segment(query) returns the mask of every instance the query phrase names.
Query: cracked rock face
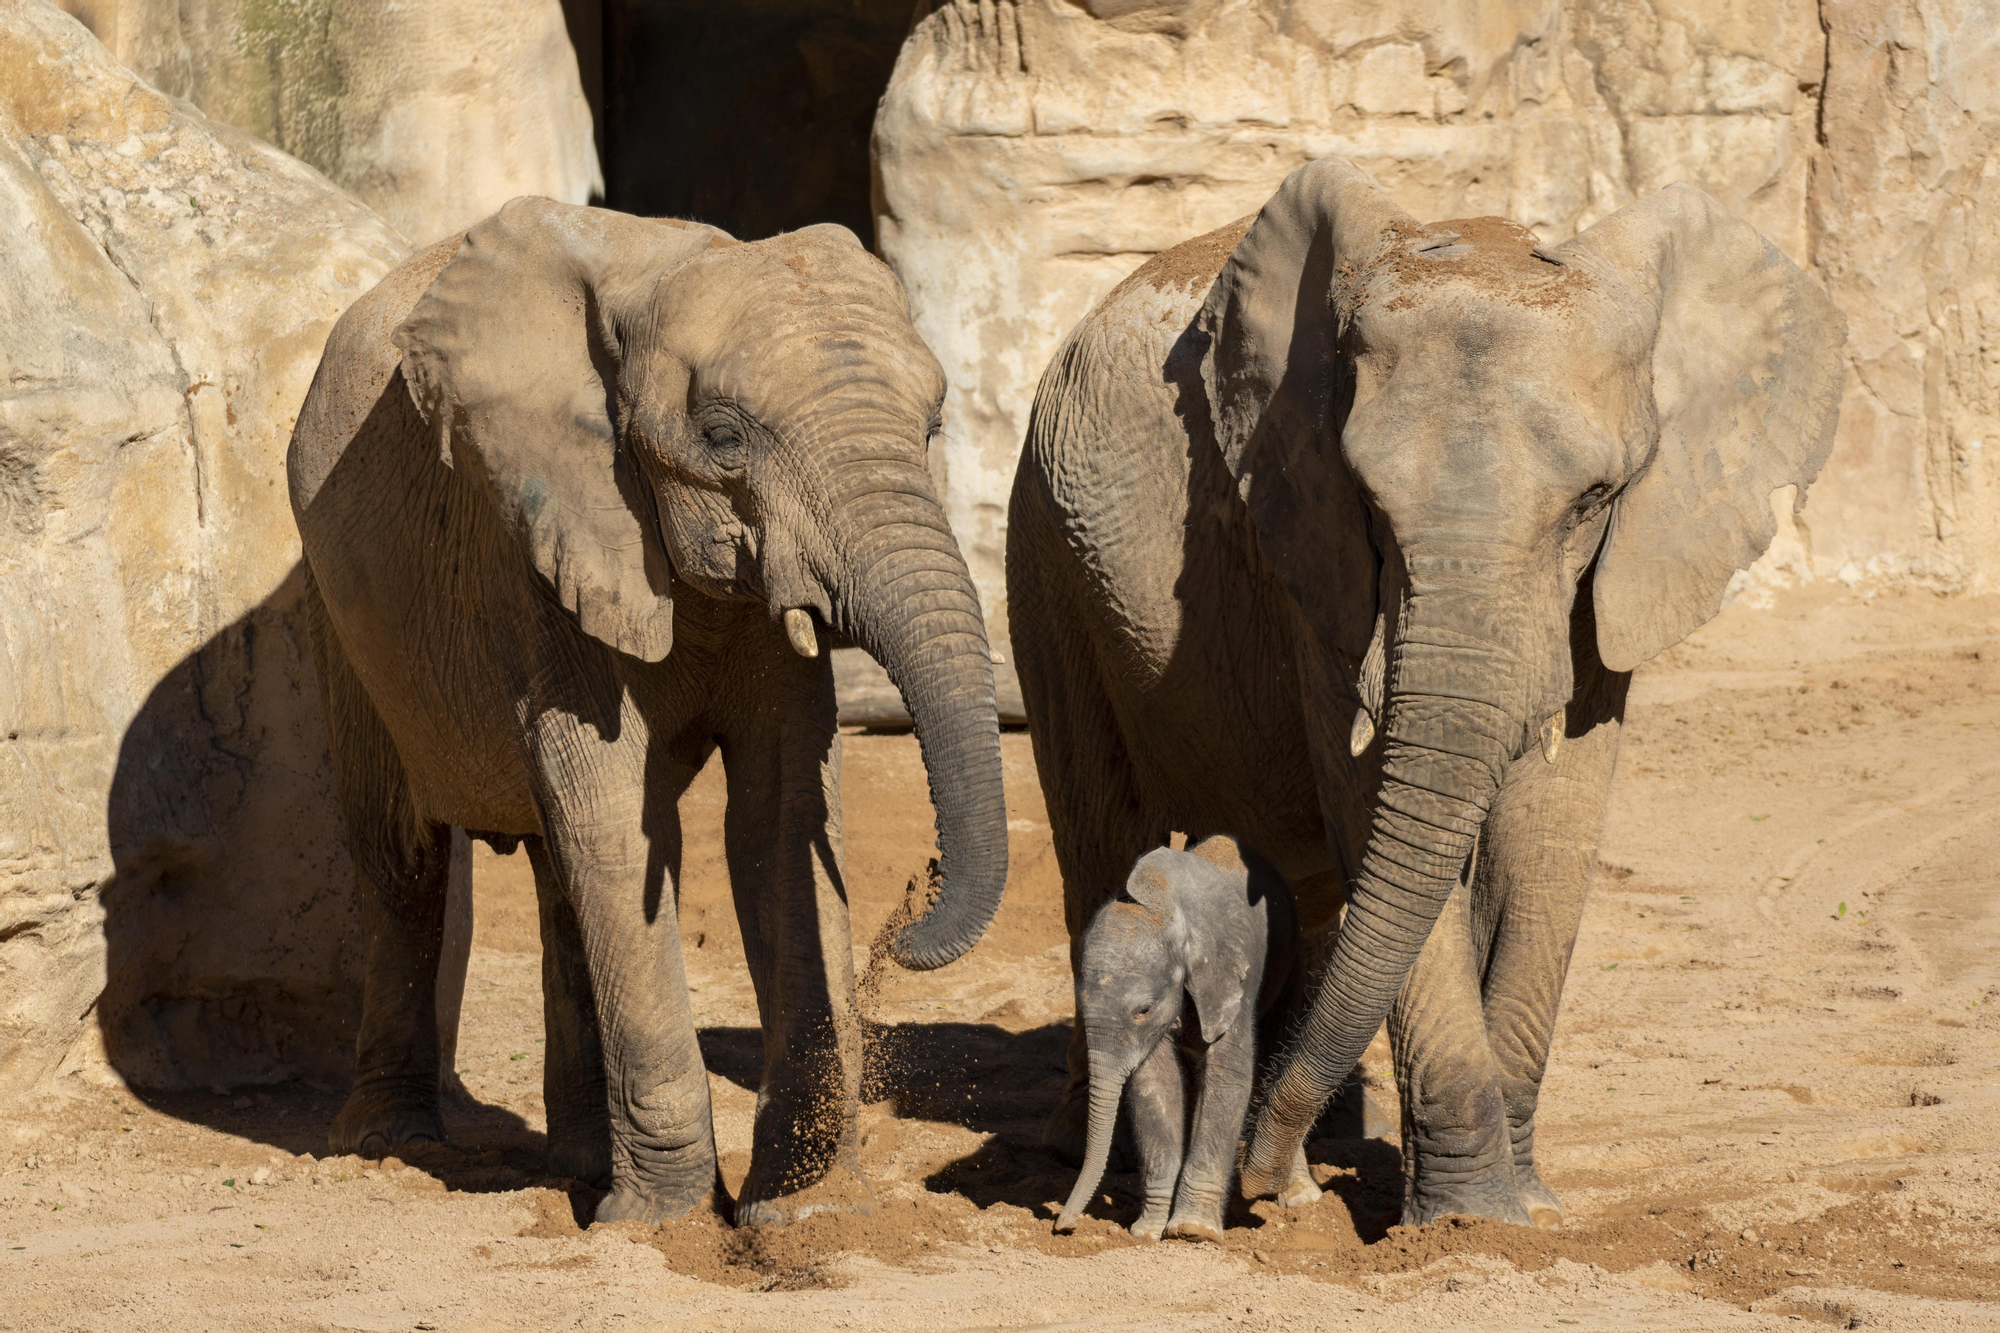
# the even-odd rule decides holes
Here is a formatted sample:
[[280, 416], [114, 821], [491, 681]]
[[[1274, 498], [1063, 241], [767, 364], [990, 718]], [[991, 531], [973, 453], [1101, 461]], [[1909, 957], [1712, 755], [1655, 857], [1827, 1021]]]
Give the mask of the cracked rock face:
[[134, 1083], [185, 1087], [302, 1075], [337, 1079], [350, 1061], [359, 982], [358, 927], [300, 609], [299, 549], [283, 481], [288, 433], [334, 319], [408, 249], [395, 230], [309, 167], [143, 85], [77, 23], [39, 0], [0, 0], [0, 518], [9, 528], [0, 548], [0, 1098], [41, 1086], [61, 1068], [113, 1070]]
[[1820, 276], [1850, 319], [1850, 374], [1839, 447], [1797, 526], [1782, 500], [1780, 539], [1745, 588], [1797, 576], [1904, 576], [1983, 588], [2000, 554], [2000, 509], [1984, 459], [2000, 429], [1999, 176], [1986, 168], [2000, 133], [2000, 49], [1963, 34], [2000, 32], [2000, 5], [1889, 0], [1790, 0], [1744, 7], [1713, 0], [1412, 0], [1394, 5], [1313, 0], [942, 0], [912, 28], [876, 118], [879, 247], [909, 289], [918, 326], [951, 380], [943, 458], [950, 512], [1000, 638], [1006, 626], [1001, 554], [1006, 499], [1037, 379], [1059, 340], [1099, 297], [1152, 254], [1257, 210], [1288, 172], [1321, 155], [1353, 157], [1419, 218], [1505, 215], [1556, 241], [1676, 179], [1700, 184]]

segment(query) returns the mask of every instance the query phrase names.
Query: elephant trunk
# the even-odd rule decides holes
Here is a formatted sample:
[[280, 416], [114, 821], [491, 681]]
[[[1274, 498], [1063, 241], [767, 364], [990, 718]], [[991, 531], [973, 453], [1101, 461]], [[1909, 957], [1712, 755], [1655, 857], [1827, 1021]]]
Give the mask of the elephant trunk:
[[847, 545], [844, 595], [835, 595], [836, 628], [876, 659], [899, 690], [915, 726], [936, 814], [939, 856], [937, 893], [927, 909], [898, 932], [889, 946], [894, 960], [905, 968], [927, 970], [950, 963], [976, 944], [997, 911], [1007, 873], [1007, 832], [992, 664], [977, 593], [923, 467], [875, 459], [857, 466], [863, 481], [841, 507], [856, 536]]
[[1459, 626], [1477, 622], [1422, 604], [1413, 595], [1399, 647], [1388, 703], [1382, 781], [1360, 872], [1349, 888], [1349, 903], [1330, 961], [1324, 970], [1292, 1059], [1274, 1082], [1258, 1117], [1243, 1167], [1243, 1188], [1250, 1197], [1278, 1192], [1288, 1180], [1296, 1152], [1322, 1109], [1378, 1031], [1452, 890], [1460, 881], [1507, 764], [1522, 746], [1526, 700], [1507, 704], [1519, 675], [1514, 656], [1470, 639]]
[[1125, 1077], [1094, 1057], [1091, 1062], [1090, 1107], [1085, 1156], [1077, 1181], [1055, 1225], [1055, 1232], [1066, 1233], [1074, 1230], [1084, 1210], [1100, 1184], [1107, 1164]]

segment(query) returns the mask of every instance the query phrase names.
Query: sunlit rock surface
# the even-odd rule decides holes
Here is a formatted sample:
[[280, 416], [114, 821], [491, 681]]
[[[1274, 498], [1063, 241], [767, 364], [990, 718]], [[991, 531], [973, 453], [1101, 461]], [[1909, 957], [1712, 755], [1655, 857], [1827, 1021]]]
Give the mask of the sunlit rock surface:
[[1993, 586], [2000, 548], [1992, 443], [2000, 433], [2000, 180], [1991, 162], [2000, 127], [2000, 5], [1882, 0], [1785, 0], [1750, 6], [1707, 0], [1405, 0], [1389, 3], [1187, 0], [943, 0], [912, 29], [875, 126], [877, 235], [952, 383], [943, 460], [952, 519], [1002, 635], [1004, 508], [1036, 381], [1055, 345], [1092, 303], [1149, 255], [1252, 211], [1302, 162], [1334, 153], [1355, 158], [1420, 218], [1505, 214], [1559, 240], [1638, 196], [1683, 178], [1709, 190], [1821, 276], [1849, 317], [1851, 369], [1839, 447], [1797, 529], [1788, 525], [1756, 578], [1907, 576], [1951, 586]]
[[334, 319], [408, 249], [403, 238], [360, 203], [296, 160], [138, 82], [81, 25], [40, 0], [0, 0], [0, 514], [8, 533], [0, 548], [0, 1097], [40, 1086], [65, 1063], [155, 1085], [203, 1085], [285, 1077], [339, 1078], [349, 1066], [358, 1000], [358, 928], [300, 605], [299, 549], [283, 475], [288, 434]]

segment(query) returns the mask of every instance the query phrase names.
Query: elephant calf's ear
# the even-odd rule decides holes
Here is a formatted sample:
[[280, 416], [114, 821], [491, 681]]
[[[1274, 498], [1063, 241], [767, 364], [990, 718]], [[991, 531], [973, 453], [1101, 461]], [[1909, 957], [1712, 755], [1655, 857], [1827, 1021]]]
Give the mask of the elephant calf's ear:
[[708, 228], [668, 226], [611, 212], [522, 197], [477, 225], [392, 337], [412, 399], [438, 435], [445, 460], [477, 477], [489, 494], [502, 521], [587, 634], [648, 662], [665, 658], [673, 642], [671, 575], [649, 492], [617, 427], [617, 378], [622, 362], [616, 327], [620, 304], [645, 302], [659, 276], [702, 253], [714, 233]]
[[1629, 670], [1697, 629], [1718, 611], [1733, 573], [1749, 567], [1767, 548], [1776, 529], [1769, 498], [1782, 485], [1797, 485], [1796, 510], [1833, 447], [1841, 385], [1845, 319], [1821, 289], [1765, 238], [1697, 188], [1680, 183], [1622, 209], [1562, 247], [1599, 271], [1621, 273], [1657, 315], [1651, 366], [1659, 435], [1650, 460], [1618, 498], [1595, 573], [1594, 600], [1600, 658], [1613, 670]]

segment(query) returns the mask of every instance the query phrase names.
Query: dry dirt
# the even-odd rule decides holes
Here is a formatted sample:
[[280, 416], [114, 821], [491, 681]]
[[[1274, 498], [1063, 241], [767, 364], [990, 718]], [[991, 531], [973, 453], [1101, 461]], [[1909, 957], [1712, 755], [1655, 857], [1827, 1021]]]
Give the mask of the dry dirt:
[[[1328, 1195], [1312, 1210], [1239, 1209], [1225, 1246], [1132, 1244], [1116, 1224], [1136, 1214], [1135, 1177], [1119, 1175], [1076, 1237], [1049, 1234], [1072, 1177], [1035, 1144], [1036, 1125], [1058, 1088], [1069, 1007], [1057, 881], [1025, 735], [1005, 738], [1015, 857], [1007, 904], [979, 950], [942, 972], [882, 978], [862, 1152], [881, 1204], [874, 1218], [817, 1218], [774, 1233], [734, 1233], [710, 1217], [664, 1227], [577, 1228], [596, 1196], [542, 1174], [538, 960], [526, 859], [480, 855], [475, 948], [459, 1064], [470, 1097], [449, 1108], [454, 1143], [383, 1163], [319, 1156], [339, 1092], [299, 1085], [161, 1095], [76, 1081], [0, 1127], [0, 1327], [45, 1330], [865, 1328], [1487, 1328], [2000, 1328], [2000, 1126], [1995, 1123], [2000, 1007], [1991, 871], [2000, 839], [2000, 601], [1856, 594], [1837, 587], [1792, 593], [1764, 612], [1735, 607], [1636, 681], [1618, 785], [1542, 1104], [1544, 1170], [1570, 1211], [1554, 1234], [1483, 1223], [1394, 1227], [1399, 1176], [1394, 1138], [1315, 1140], [1311, 1155]], [[689, 797], [684, 933], [729, 1183], [746, 1166], [759, 1040], [718, 855], [721, 786], [709, 772]], [[931, 842], [921, 765], [908, 737], [858, 734], [846, 740], [847, 850], [858, 941], [866, 944]]]

